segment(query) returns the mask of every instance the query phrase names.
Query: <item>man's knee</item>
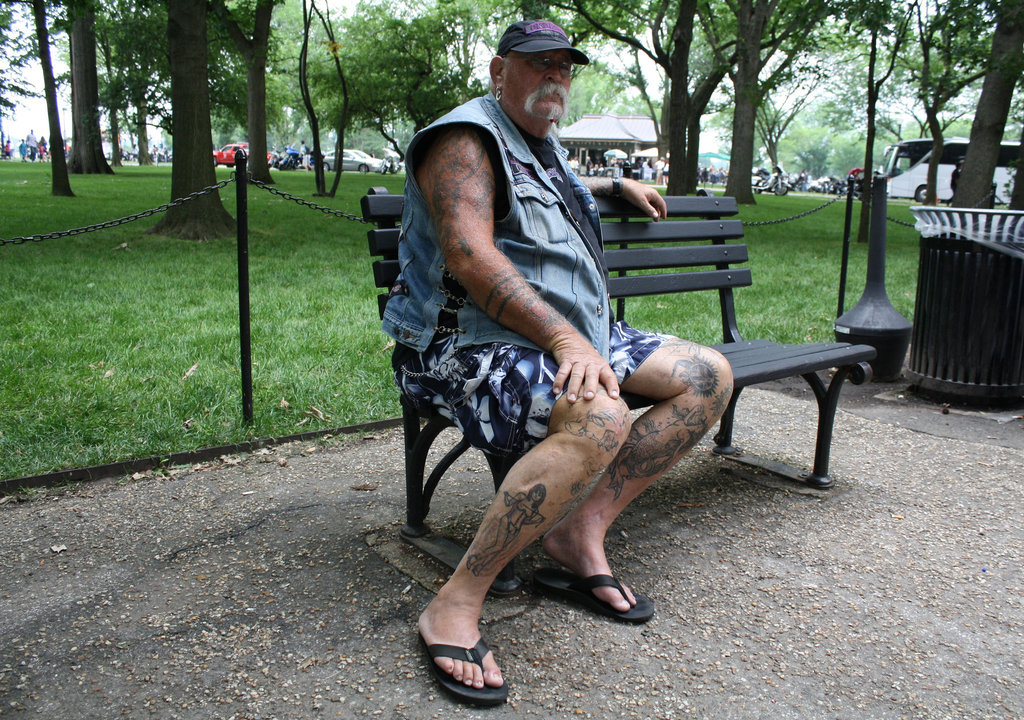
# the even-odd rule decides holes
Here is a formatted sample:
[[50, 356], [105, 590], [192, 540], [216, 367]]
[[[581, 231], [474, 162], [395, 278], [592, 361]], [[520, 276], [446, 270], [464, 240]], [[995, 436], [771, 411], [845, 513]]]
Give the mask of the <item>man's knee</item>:
[[624, 441], [631, 427], [631, 415], [627, 405], [620, 399], [614, 399], [601, 392], [592, 400], [582, 400], [571, 404], [563, 398], [557, 402], [549, 424], [549, 436], [560, 433], [578, 440], [584, 452], [599, 462], [605, 457], [604, 464], [610, 461]]

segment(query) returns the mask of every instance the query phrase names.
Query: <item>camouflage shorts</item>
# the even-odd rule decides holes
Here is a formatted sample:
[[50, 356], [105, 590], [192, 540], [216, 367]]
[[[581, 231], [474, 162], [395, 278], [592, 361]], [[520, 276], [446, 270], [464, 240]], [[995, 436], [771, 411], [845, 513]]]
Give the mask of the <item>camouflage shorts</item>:
[[[499, 455], [525, 452], [547, 436], [550, 414], [558, 397], [551, 388], [559, 366], [549, 353], [509, 343], [495, 343], [456, 349], [453, 335], [439, 335], [424, 352], [415, 354], [395, 372], [396, 381], [403, 395], [421, 408], [433, 407], [439, 414], [452, 420], [473, 447]], [[628, 379], [649, 356], [662, 345], [668, 336], [634, 329], [622, 321], [611, 326], [609, 362], [620, 384]]]

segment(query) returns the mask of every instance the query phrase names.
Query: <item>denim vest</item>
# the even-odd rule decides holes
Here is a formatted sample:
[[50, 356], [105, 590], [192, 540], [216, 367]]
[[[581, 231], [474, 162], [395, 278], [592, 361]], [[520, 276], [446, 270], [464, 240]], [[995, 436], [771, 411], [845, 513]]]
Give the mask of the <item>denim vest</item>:
[[[407, 152], [405, 196], [399, 252], [401, 276], [384, 310], [383, 330], [398, 342], [423, 352], [439, 330], [439, 314], [453, 311], [457, 316], [456, 345], [462, 347], [493, 342], [506, 342], [537, 348], [535, 343], [492, 320], [471, 298], [453, 301], [444, 284], [446, 267], [435, 228], [415, 176], [415, 150], [425, 135], [444, 125], [458, 123], [478, 125], [496, 139], [504, 168], [510, 211], [507, 217], [495, 221], [494, 243], [545, 301], [561, 314], [605, 357], [608, 353], [610, 309], [605, 274], [546, 173], [491, 94], [458, 107], [415, 136]], [[564, 175], [570, 182], [599, 239], [600, 222], [592, 195], [570, 170], [565, 160], [567, 152], [549, 135]]]

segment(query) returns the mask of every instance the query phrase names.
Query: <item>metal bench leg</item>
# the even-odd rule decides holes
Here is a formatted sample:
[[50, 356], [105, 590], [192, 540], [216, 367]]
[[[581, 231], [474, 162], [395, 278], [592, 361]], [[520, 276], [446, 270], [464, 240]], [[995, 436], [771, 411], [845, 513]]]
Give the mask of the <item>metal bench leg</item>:
[[733, 395], [725, 412], [720, 419], [718, 432], [714, 436], [714, 441], [717, 445], [713, 449], [714, 453], [728, 456], [737, 454], [738, 450], [732, 444], [732, 439], [734, 423], [734, 418], [738, 400], [741, 392], [743, 388], [739, 387], [734, 389]]
[[802, 376], [809, 384], [817, 399], [819, 414], [813, 469], [804, 481], [810, 486], [820, 488], [828, 488], [834, 484], [829, 474], [830, 450], [834, 429], [835, 416], [841, 391], [848, 376], [854, 384], [861, 384], [871, 377], [870, 367], [863, 363], [854, 365], [837, 368], [827, 389], [817, 373], [809, 373]]
[[819, 410], [814, 459], [812, 472], [806, 476], [805, 481], [808, 485], [818, 488], [827, 488], [833, 486], [833, 480], [828, 476], [831, 443], [834, 427], [834, 421], [840, 392], [848, 372], [848, 368], [838, 368], [827, 389], [817, 373], [808, 373], [802, 376], [811, 388], [816, 398]]
[[423, 452], [423, 457], [417, 457], [417, 448], [421, 434], [420, 419], [417, 411], [402, 398], [403, 428], [407, 514], [407, 520], [402, 529], [403, 534], [413, 537], [425, 535], [430, 530], [424, 523], [426, 512], [423, 500], [423, 471], [426, 451]]

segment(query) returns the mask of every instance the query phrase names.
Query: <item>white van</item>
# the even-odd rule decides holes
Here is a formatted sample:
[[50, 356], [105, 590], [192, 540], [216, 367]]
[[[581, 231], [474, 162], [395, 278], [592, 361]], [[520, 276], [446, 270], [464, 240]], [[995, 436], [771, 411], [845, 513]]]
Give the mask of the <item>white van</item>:
[[[920, 204], [925, 201], [928, 164], [933, 142], [929, 137], [902, 141], [896, 145], [888, 146], [885, 151], [881, 172], [888, 177], [888, 196], [894, 198], [912, 198]], [[936, 188], [937, 200], [946, 201], [952, 197], [950, 178], [957, 161], [966, 155], [969, 139], [959, 137], [945, 139], [937, 175]], [[1016, 159], [1019, 151], [1019, 144], [1014, 142], [1002, 142], [993, 181], [996, 186], [996, 203], [1006, 203], [1011, 191], [1013, 173], [1009, 164]]]

